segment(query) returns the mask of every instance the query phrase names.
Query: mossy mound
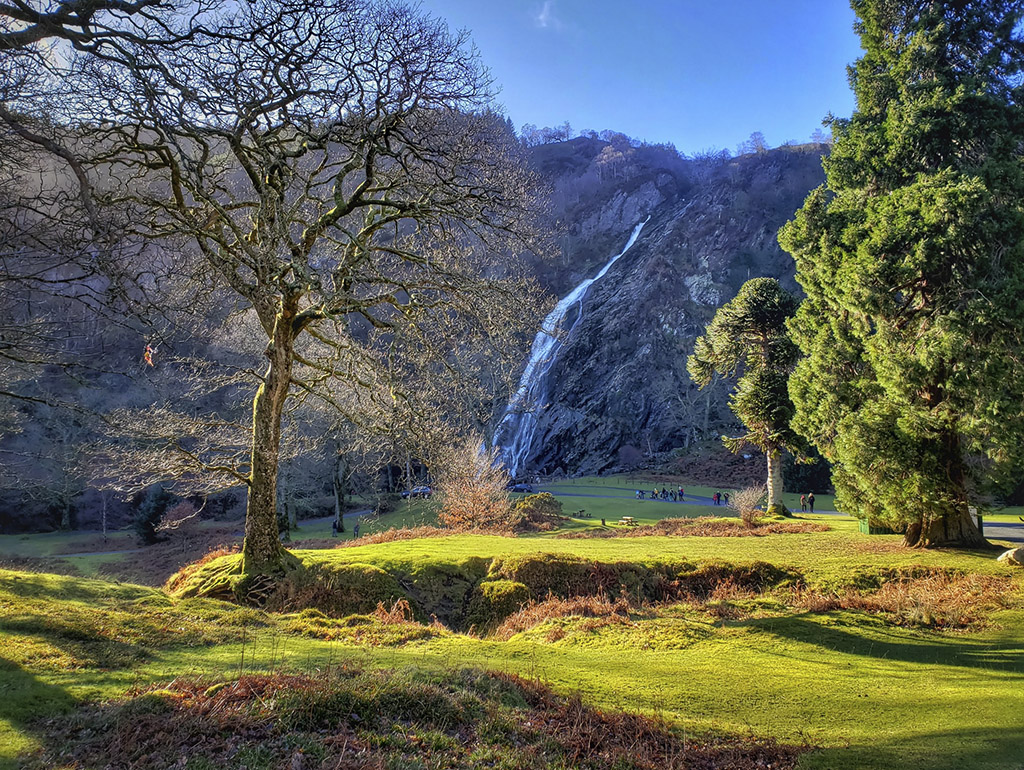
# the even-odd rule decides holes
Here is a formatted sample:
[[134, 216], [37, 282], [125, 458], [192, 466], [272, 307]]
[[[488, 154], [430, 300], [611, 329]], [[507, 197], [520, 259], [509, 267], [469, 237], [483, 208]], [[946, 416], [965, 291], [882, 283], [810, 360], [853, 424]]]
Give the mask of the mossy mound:
[[491, 560], [475, 557], [457, 562], [433, 562], [417, 565], [410, 573], [398, 575], [418, 619], [426, 621], [436, 618], [450, 626], [460, 628], [464, 626], [471, 598], [476, 587], [488, 573]]
[[334, 617], [373, 612], [382, 603], [389, 606], [397, 600], [408, 598], [394, 576], [377, 566], [368, 564], [327, 564], [321, 563], [312, 565], [291, 574], [279, 584], [276, 591], [268, 600], [267, 609], [289, 611], [312, 608]]
[[294, 579], [295, 575], [306, 570], [301, 561], [288, 551], [282, 551], [280, 561], [268, 569], [261, 571], [244, 571], [243, 554], [230, 554], [200, 561], [185, 567], [170, 578], [165, 587], [174, 597], [205, 597], [262, 607], [266, 605], [282, 584]]
[[519, 610], [532, 599], [531, 590], [523, 583], [502, 579], [482, 581], [477, 587], [470, 602], [467, 620], [468, 625], [484, 631], [488, 630]]
[[[686, 596], [706, 596], [722, 585], [758, 592], [774, 586], [800, 582], [801, 574], [763, 562], [748, 563], [668, 561], [635, 562], [631, 561], [605, 562], [566, 554], [536, 553], [500, 556], [492, 559], [474, 557], [452, 562], [437, 560], [418, 563], [408, 570], [387, 570], [374, 564], [322, 562], [290, 569], [278, 576], [244, 575], [238, 555], [218, 557], [176, 578], [171, 593], [180, 597], [211, 596], [239, 603], [257, 605], [269, 611], [296, 612], [310, 607], [335, 618], [371, 613], [381, 604], [388, 606], [401, 599], [408, 602], [414, 618], [424, 624], [436, 619], [452, 629], [492, 629], [532, 600], [595, 596], [623, 597], [634, 603], [671, 601]], [[251, 601], [255, 587], [260, 590], [258, 603]]]
[[[541, 598], [550, 595], [562, 597], [595, 595], [602, 593], [617, 595], [623, 589], [632, 590], [641, 584], [660, 582], [646, 566], [626, 562], [612, 563], [601, 562], [564, 554], [543, 553], [497, 557], [491, 567], [489, 578], [506, 580], [526, 585], [534, 597]], [[653, 586], [647, 586], [652, 593]]]
[[489, 577], [520, 583], [526, 585], [535, 599], [551, 595], [563, 598], [604, 594], [613, 596], [624, 595], [635, 601], [663, 601], [686, 595], [704, 596], [726, 583], [741, 589], [760, 591], [773, 586], [794, 583], [802, 579], [800, 573], [761, 561], [748, 564], [735, 564], [724, 562], [706, 562], [698, 564], [687, 562], [602, 562], [560, 554], [533, 554], [495, 558]]

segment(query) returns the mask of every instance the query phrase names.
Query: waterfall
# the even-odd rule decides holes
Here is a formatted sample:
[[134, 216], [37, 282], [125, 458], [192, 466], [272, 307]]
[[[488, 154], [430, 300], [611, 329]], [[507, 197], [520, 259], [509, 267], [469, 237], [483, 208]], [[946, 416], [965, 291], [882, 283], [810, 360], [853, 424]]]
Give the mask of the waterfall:
[[[582, 316], [582, 304], [591, 285], [605, 275], [615, 262], [632, 247], [650, 217], [636, 226], [622, 251], [612, 257], [594, 277], [584, 280], [559, 302], [544, 320], [533, 341], [529, 358], [517, 388], [494, 435], [494, 445], [499, 448], [499, 456], [513, 479], [521, 471], [528, 459], [539, 422], [539, 410], [545, 406], [544, 401], [547, 396], [547, 376], [563, 343], [577, 326]], [[570, 310], [578, 305], [579, 311], [569, 329], [563, 329], [562, 325]]]

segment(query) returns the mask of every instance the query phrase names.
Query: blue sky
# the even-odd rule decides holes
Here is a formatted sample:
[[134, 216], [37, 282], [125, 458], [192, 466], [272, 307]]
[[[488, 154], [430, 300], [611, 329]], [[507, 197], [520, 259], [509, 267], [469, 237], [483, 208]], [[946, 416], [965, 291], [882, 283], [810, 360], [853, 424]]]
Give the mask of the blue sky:
[[422, 9], [445, 19], [454, 28], [469, 28], [484, 60], [502, 89], [498, 98], [518, 129], [525, 123], [553, 126], [568, 120], [574, 129], [613, 129], [650, 142], [671, 142], [687, 154], [712, 147], [733, 149], [754, 131], [761, 131], [772, 147], [789, 140], [806, 141], [828, 112], [847, 117], [855, 104], [847, 82], [846, 66], [860, 55], [859, 41], [852, 29], [854, 15], [844, 0], [636, 0], [631, 3], [602, 0], [423, 0]]

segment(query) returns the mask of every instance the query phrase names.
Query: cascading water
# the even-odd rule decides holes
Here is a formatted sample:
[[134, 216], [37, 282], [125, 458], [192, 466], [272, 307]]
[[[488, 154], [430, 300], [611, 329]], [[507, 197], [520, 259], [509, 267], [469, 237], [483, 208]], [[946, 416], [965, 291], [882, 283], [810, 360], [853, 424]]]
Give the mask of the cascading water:
[[[494, 445], [499, 448], [499, 456], [512, 477], [516, 478], [528, 459], [539, 422], [539, 410], [543, 408], [547, 393], [547, 376], [563, 343], [577, 326], [582, 315], [582, 304], [591, 285], [605, 275], [615, 262], [629, 250], [639, 237], [649, 218], [636, 226], [622, 251], [611, 258], [595, 276], [584, 281], [563, 298], [547, 316], [533, 341], [529, 359], [517, 388], [494, 435]], [[561, 328], [570, 310], [579, 305], [579, 310], [569, 330]]]

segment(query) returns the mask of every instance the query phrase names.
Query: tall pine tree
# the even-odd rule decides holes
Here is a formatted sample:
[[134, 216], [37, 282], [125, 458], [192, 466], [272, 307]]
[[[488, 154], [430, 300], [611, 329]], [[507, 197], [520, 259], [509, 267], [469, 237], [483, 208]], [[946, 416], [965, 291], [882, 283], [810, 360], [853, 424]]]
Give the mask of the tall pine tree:
[[1024, 3], [999, 0], [960, 2], [853, 0], [864, 54], [849, 71], [858, 106], [851, 118], [831, 121], [835, 144], [825, 166], [828, 184], [812, 193], [794, 219], [780, 231], [780, 242], [797, 261], [797, 278], [808, 296], [790, 327], [804, 355], [790, 382], [797, 430], [812, 441], [833, 464], [838, 505], [854, 514], [900, 526], [908, 545], [981, 545], [985, 542], [968, 513], [981, 485], [1019, 466], [1024, 440], [1024, 173], [1020, 160], [1024, 141], [1024, 45], [1016, 30]]

